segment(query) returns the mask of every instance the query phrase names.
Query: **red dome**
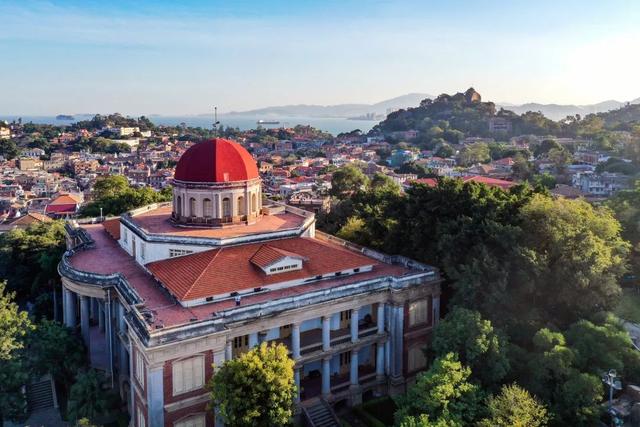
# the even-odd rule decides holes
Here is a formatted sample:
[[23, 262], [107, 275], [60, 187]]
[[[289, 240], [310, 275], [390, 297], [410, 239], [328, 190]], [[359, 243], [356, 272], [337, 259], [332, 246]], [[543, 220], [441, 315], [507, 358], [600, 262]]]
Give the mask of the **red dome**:
[[226, 139], [218, 138], [198, 143], [189, 148], [181, 157], [176, 167], [175, 174], [175, 179], [180, 181], [210, 183], [214, 182], [243, 181], [254, 179], [259, 177], [257, 166], [255, 160], [241, 145]]

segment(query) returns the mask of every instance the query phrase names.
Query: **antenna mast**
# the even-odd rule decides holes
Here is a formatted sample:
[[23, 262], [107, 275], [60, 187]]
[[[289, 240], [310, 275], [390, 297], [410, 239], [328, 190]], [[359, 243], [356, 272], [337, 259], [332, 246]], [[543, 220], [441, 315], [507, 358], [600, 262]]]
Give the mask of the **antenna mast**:
[[214, 120], [213, 127], [214, 137], [217, 137], [218, 135], [218, 126], [220, 122], [218, 121], [217, 116], [217, 106], [214, 106]]

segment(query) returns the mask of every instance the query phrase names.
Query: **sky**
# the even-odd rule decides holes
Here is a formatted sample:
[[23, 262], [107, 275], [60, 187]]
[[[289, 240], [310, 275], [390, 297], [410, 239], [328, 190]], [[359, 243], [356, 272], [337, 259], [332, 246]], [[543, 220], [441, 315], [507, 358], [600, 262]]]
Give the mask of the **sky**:
[[222, 113], [275, 105], [308, 104], [372, 103], [413, 92], [433, 94], [461, 92], [472, 85], [488, 101], [519, 103], [528, 102], [586, 104], [612, 99], [626, 101], [640, 97], [640, 2], [633, 0], [492, 1], [488, 0], [365, 0], [279, 1], [219, 0], [57, 1], [0, 0], [0, 114], [44, 115], [93, 113], [154, 114], [177, 115], [206, 113], [216, 104]]

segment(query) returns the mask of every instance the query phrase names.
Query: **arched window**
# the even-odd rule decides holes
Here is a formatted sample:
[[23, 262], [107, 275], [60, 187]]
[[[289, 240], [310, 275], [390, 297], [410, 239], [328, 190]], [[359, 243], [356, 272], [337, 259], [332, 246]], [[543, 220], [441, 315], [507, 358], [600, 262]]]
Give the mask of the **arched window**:
[[190, 198], [189, 201], [189, 210], [190, 216], [195, 217], [196, 215], [196, 199], [194, 198]]
[[222, 206], [223, 214], [224, 217], [229, 217], [232, 215], [231, 210], [231, 206], [230, 199], [228, 198], [224, 198], [222, 202]]
[[206, 218], [211, 218], [213, 215], [213, 205], [211, 200], [207, 198], [206, 197], [203, 201], [203, 216]]
[[251, 197], [251, 209], [252, 213], [256, 213], [257, 211], [257, 198], [255, 193], [253, 193]]
[[244, 197], [240, 196], [237, 200], [237, 213], [239, 216], [244, 215], [245, 215], [245, 208]]
[[182, 201], [181, 196], [178, 196], [176, 199], [176, 212], [179, 218], [180, 217], [182, 216]]

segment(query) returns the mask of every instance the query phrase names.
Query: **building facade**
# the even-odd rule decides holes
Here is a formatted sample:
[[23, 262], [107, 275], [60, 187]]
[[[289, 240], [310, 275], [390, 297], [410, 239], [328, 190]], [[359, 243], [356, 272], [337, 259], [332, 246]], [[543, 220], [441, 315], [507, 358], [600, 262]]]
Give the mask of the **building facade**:
[[[68, 248], [58, 268], [63, 281], [64, 324], [79, 329], [90, 351], [92, 365], [109, 373], [129, 407], [132, 426], [170, 426], [174, 427], [222, 425], [207, 408], [209, 396], [204, 387], [217, 366], [263, 342], [284, 343], [295, 363], [295, 380], [298, 387], [297, 401], [301, 407], [315, 401], [358, 403], [366, 396], [401, 393], [426, 363], [423, 350], [440, 315], [440, 275], [435, 268], [401, 257], [382, 254], [315, 231], [315, 214], [288, 206], [263, 202], [255, 164], [249, 154], [236, 143], [219, 139], [200, 143], [186, 151], [177, 167], [173, 203], [146, 206], [100, 224], [67, 223]], [[198, 156], [188, 155], [194, 149]]]

